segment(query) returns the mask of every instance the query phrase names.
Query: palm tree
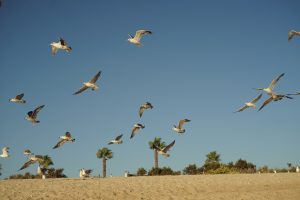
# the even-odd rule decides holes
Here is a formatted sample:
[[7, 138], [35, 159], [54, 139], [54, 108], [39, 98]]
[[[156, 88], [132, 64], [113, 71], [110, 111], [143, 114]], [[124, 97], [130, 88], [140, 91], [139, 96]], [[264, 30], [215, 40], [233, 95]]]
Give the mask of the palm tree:
[[44, 157], [43, 155], [43, 160], [44, 161], [40, 162], [40, 164], [43, 168], [47, 168], [52, 165], [54, 165], [54, 164], [51, 157], [47, 155], [45, 155]]
[[39, 172], [41, 173], [43, 179], [47, 178], [46, 177], [46, 173], [48, 169], [48, 167], [54, 164], [51, 157], [47, 155], [43, 156], [43, 161], [39, 162], [38, 171]]
[[161, 148], [161, 149], [165, 147], [166, 146], [165, 142], [161, 142], [161, 138], [157, 137], [155, 137], [153, 141], [150, 141], [148, 142], [149, 146], [150, 149], [154, 150], [154, 167], [157, 168], [158, 168], [158, 153], [156, 148], [155, 147]]
[[206, 158], [203, 168], [204, 166], [205, 170], [215, 170], [220, 167], [220, 154], [219, 154], [215, 151], [213, 151], [211, 152], [206, 155], [207, 159]]
[[106, 177], [106, 160], [111, 159], [113, 156], [113, 152], [109, 149], [105, 147], [102, 147], [104, 148], [98, 150], [96, 154], [97, 158], [102, 159], [102, 171], [103, 177]]

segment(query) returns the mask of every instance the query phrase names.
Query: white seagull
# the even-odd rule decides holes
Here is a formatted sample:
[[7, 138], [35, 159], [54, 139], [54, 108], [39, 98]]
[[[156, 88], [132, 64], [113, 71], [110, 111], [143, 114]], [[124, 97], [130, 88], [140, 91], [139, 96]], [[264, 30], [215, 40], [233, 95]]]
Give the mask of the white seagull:
[[23, 93], [21, 94], [20, 94], [13, 98], [9, 99], [10, 102], [19, 103], [26, 103], [26, 101], [22, 99], [24, 95], [24, 93]]
[[19, 169], [19, 171], [24, 169], [31, 165], [32, 164], [36, 163], [37, 162], [41, 163], [41, 162], [45, 161], [44, 160], [42, 155], [34, 155], [32, 156], [31, 156], [27, 162]]
[[296, 30], [292, 30], [288, 32], [288, 41], [290, 41], [295, 35], [300, 36], [300, 32], [294, 31]]
[[170, 149], [175, 143], [175, 139], [174, 141], [165, 147], [163, 148], [162, 149], [156, 146], [153, 147], [157, 150], [157, 152], [165, 157], [169, 157], [170, 155], [166, 153], [170, 150]]
[[141, 118], [145, 109], [152, 109], [153, 107], [151, 103], [149, 102], [148, 102], [144, 103], [144, 104], [140, 106], [139, 113], [140, 118]]
[[89, 177], [92, 172], [92, 169], [85, 170], [87, 169], [83, 168], [81, 169], [80, 170], [80, 175], [79, 173], [80, 178], [85, 178]]
[[145, 128], [145, 126], [141, 124], [134, 124], [134, 126], [132, 130], [132, 132], [130, 138], [130, 139], [134, 137], [138, 132], [139, 130]]
[[277, 93], [272, 93], [272, 94], [269, 99], [266, 100], [259, 109], [258, 111], [259, 111], [263, 108], [268, 104], [273, 101], [278, 101], [283, 99], [284, 98], [293, 99], [293, 98], [286, 95], [276, 94]]
[[71, 52], [72, 50], [72, 48], [71, 47], [67, 45], [66, 41], [62, 38], [59, 38], [61, 39], [57, 42], [53, 42], [50, 44], [51, 48], [51, 51], [52, 55], [56, 55], [56, 54], [59, 49], [64, 50], [68, 52]]
[[1, 153], [0, 157], [7, 158], [9, 157], [9, 147], [6, 147], [2, 148], [2, 155]]
[[240, 112], [250, 107], [254, 108], [255, 109], [256, 108], [256, 104], [255, 103], [259, 100], [261, 100], [259, 99], [263, 96], [262, 95], [261, 93], [259, 96], [254, 99], [250, 102], [246, 102], [245, 105], [235, 112], [235, 113]]
[[283, 73], [280, 75], [275, 79], [273, 80], [272, 81], [268, 87], [266, 88], [254, 88], [254, 89], [266, 92], [267, 94], [271, 96], [274, 92], [273, 91], [273, 90], [277, 83], [280, 79], [280, 78], [284, 76], [284, 73]]
[[59, 139], [60, 137], [60, 141], [52, 148], [55, 149], [61, 146], [68, 141], [74, 142], [75, 141], [74, 137], [73, 139], [70, 132], [66, 132], [64, 136], [60, 136]]
[[29, 121], [34, 124], [36, 123], [40, 123], [39, 119], [38, 121], [37, 119], [37, 115], [42, 109], [45, 105], [43, 105], [38, 107], [33, 111], [29, 111], [27, 114], [27, 115], [25, 119]]
[[94, 91], [99, 89], [99, 87], [95, 84], [99, 77], [100, 77], [101, 73], [101, 71], [99, 71], [94, 77], [87, 82], [84, 82], [82, 87], [76, 92], [72, 95], [76, 95], [84, 91], [89, 88], [90, 88]]
[[108, 145], [115, 144], [122, 144], [123, 142], [121, 139], [123, 135], [124, 134], [122, 134], [118, 136], [114, 139], [109, 142]]
[[183, 129], [183, 124], [187, 122], [188, 122], [192, 121], [188, 119], [182, 119], [184, 120], [180, 120], [178, 126], [174, 125], [175, 126], [171, 129], [174, 131], [178, 133], [184, 133], [185, 131], [185, 129]]
[[136, 45], [140, 47], [141, 46], [142, 46], [141, 42], [140, 41], [143, 35], [152, 34], [152, 32], [148, 30], [137, 30], [135, 35], [134, 37], [131, 35], [128, 36], [131, 37], [127, 40], [131, 43]]

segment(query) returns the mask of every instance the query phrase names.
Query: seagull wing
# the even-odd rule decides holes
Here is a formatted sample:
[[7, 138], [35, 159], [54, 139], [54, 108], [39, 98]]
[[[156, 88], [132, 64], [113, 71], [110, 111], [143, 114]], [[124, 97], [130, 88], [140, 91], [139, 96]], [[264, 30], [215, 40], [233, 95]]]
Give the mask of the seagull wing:
[[173, 142], [166, 146], [163, 150], [165, 153], [170, 150], [170, 149], [175, 143], [175, 139]]
[[24, 93], [17, 95], [15, 98], [19, 100], [21, 100], [23, 98], [24, 94]]
[[24, 169], [31, 165], [32, 164], [36, 163], [38, 160], [33, 160], [31, 159], [25, 163], [19, 170], [19, 171]]
[[283, 73], [276, 78], [277, 79], [272, 80], [271, 85], [270, 83], [269, 88], [274, 89], [274, 88], [279, 80], [280, 80], [280, 78], [284, 76], [284, 73]]
[[259, 99], [263, 96], [262, 95], [261, 93], [259, 96], [251, 101], [251, 103], [255, 103], [259, 100], [261, 100]]
[[116, 140], [120, 140], [122, 138], [123, 134], [122, 134], [118, 136], [114, 139]]
[[136, 33], [134, 37], [134, 40], [139, 41], [140, 41], [140, 40], [142, 36], [148, 34], [152, 34], [152, 32], [148, 30], [139, 30], [137, 31], [136, 32]]
[[63, 38], [59, 38], [61, 39], [59, 40], [61, 45], [64, 46], [68, 45], [67, 44]]
[[288, 41], [290, 41], [294, 36], [297, 32], [293, 30], [292, 30], [288, 32]]
[[141, 118], [145, 109], [144, 106], [141, 106], [139, 110], [139, 114], [140, 118]]
[[88, 87], [84, 85], [84, 86], [81, 87], [78, 91], [73, 94], [74, 95], [76, 95], [86, 90]]
[[54, 149], [58, 148], [64, 144], [67, 140], [66, 139], [62, 139], [52, 148]]
[[52, 55], [56, 55], [56, 54], [58, 50], [56, 47], [52, 46], [51, 47], [51, 51]]
[[88, 81], [91, 83], [95, 83], [98, 79], [101, 74], [101, 71], [100, 71], [90, 80]]
[[268, 99], [267, 99], [259, 109], [258, 111], [259, 111], [268, 104], [273, 101], [273, 97], [272, 96]]
[[33, 113], [33, 111], [30, 111], [26, 114], [31, 117], [32, 117]]
[[181, 129], [182, 129], [183, 124], [190, 121], [191, 120], [185, 119], [181, 120], [179, 122], [178, 128]]
[[36, 117], [38, 113], [39, 112], [40, 112], [45, 105], [44, 105], [37, 107], [33, 112], [32, 114], [34, 118], [35, 117]]
[[238, 110], [236, 111], [235, 112], [235, 113], [244, 111], [244, 110], [248, 108], [248, 106], [246, 105], [242, 107]]
[[134, 127], [131, 134], [130, 139], [134, 137], [139, 129], [141, 128], [138, 127]]

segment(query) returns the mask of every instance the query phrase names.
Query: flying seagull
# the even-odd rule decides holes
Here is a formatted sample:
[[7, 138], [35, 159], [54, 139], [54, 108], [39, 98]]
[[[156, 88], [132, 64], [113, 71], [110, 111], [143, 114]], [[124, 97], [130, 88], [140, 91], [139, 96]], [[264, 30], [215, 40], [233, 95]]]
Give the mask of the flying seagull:
[[34, 154], [28, 149], [27, 149], [23, 151], [23, 154], [29, 157], [30, 156]]
[[292, 30], [288, 32], [288, 41], [290, 41], [295, 35], [300, 36], [300, 32], [294, 31], [296, 30]]
[[71, 132], [66, 132], [64, 136], [60, 136], [59, 139], [60, 137], [60, 141], [52, 148], [55, 149], [61, 146], [68, 141], [74, 142], [75, 141], [74, 137], [73, 139], [70, 133]]
[[99, 71], [94, 77], [87, 82], [84, 82], [82, 87], [76, 92], [72, 95], [76, 95], [84, 91], [89, 88], [90, 88], [94, 91], [99, 89], [99, 87], [95, 84], [99, 77], [100, 77], [101, 73], [101, 71]]
[[134, 137], [138, 132], [139, 130], [145, 128], [145, 126], [141, 124], [134, 124], [134, 126], [132, 130], [132, 132], [130, 138], [130, 139]]
[[53, 42], [50, 44], [51, 48], [51, 51], [52, 55], [56, 55], [56, 54], [59, 49], [64, 50], [68, 52], [71, 52], [72, 50], [72, 48], [71, 47], [67, 45], [66, 41], [62, 38], [59, 38], [61, 39], [57, 42]]
[[174, 131], [178, 133], [184, 133], [185, 131], [185, 129], [183, 129], [183, 124], [187, 122], [188, 122], [192, 121], [188, 119], [182, 119], [184, 120], [180, 120], [178, 126], [174, 125], [175, 126], [171, 129]]
[[259, 99], [263, 96], [262, 95], [261, 93], [259, 96], [254, 99], [250, 102], [246, 102], [245, 105], [235, 112], [235, 113], [240, 112], [250, 107], [254, 108], [255, 110], [256, 106], [255, 103], [259, 100], [261, 100]]
[[21, 94], [20, 94], [13, 98], [9, 99], [10, 102], [19, 103], [26, 103], [26, 101], [22, 99], [24, 95], [24, 93], [23, 93]]
[[80, 175], [79, 173], [80, 178], [85, 178], [89, 177], [92, 172], [92, 169], [85, 170], [87, 169], [83, 168], [81, 169], [80, 170]]
[[108, 145], [115, 144], [122, 144], [123, 142], [121, 139], [123, 135], [124, 134], [122, 134], [118, 136], [114, 139], [109, 142]]
[[171, 147], [175, 144], [175, 139], [174, 141], [165, 147], [164, 148], [160, 148], [156, 146], [153, 147], [157, 150], [157, 152], [165, 157], [169, 157], [171, 155], [167, 154], [167, 151], [169, 151]]
[[36, 163], [37, 162], [41, 163], [41, 162], [45, 161], [44, 160], [42, 155], [33, 155], [35, 156], [31, 156], [27, 162], [19, 169], [19, 171], [24, 169], [31, 165], [32, 164]]
[[267, 94], [271, 96], [273, 94], [273, 90], [277, 83], [280, 79], [281, 78], [284, 76], [284, 73], [283, 73], [280, 75], [275, 79], [273, 80], [272, 81], [268, 87], [266, 88], [254, 88], [254, 89], [266, 92]]
[[270, 97], [270, 98], [265, 101], [259, 109], [258, 111], [259, 111], [271, 102], [274, 101], [278, 101], [283, 99], [284, 98], [293, 99], [293, 98], [286, 95], [284, 95], [273, 93]]
[[151, 103], [148, 102], [144, 103], [144, 104], [140, 106], [139, 113], [140, 118], [141, 118], [145, 109], [152, 109], [153, 107]]
[[26, 118], [24, 118], [34, 124], [36, 123], [40, 123], [40, 121], [36, 119], [37, 117], [37, 115], [42, 109], [45, 105], [44, 105], [37, 107], [34, 111], [30, 111], [28, 112]]
[[1, 153], [0, 157], [7, 158], [9, 157], [9, 147], [6, 147], [2, 148], [2, 155]]
[[131, 43], [136, 45], [140, 47], [141, 46], [142, 46], [141, 42], [140, 41], [142, 37], [142, 36], [150, 34], [151, 36], [152, 32], [148, 30], [137, 30], [135, 35], [134, 37], [131, 35], [128, 36], [131, 37], [127, 40]]

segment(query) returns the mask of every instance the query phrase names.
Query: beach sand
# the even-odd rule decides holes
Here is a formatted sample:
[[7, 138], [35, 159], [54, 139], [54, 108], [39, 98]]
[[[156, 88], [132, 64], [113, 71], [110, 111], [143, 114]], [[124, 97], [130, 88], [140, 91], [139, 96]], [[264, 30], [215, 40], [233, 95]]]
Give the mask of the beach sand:
[[187, 199], [192, 200], [218, 200], [247, 200], [251, 199], [256, 200], [300, 200], [300, 174], [292, 173], [278, 173], [276, 174], [247, 174], [225, 175], [194, 175], [143, 177], [127, 177], [95, 178], [82, 180], [80, 179], [62, 179], [30, 180], [4, 180], [0, 181], [0, 199], [3, 200], [66, 200], [70, 199], [79, 200], [109, 200], [113, 199], [128, 200], [170, 200], [174, 199], [183, 200]]

